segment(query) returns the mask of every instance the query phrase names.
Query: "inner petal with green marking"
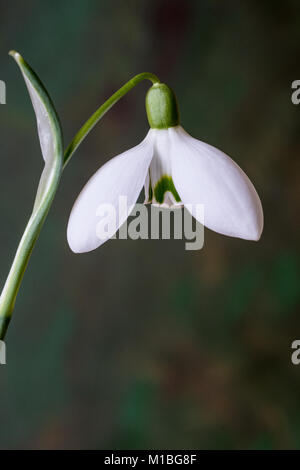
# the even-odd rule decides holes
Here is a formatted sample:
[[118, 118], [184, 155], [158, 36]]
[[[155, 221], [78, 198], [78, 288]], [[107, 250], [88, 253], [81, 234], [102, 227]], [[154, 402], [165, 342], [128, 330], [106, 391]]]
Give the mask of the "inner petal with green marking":
[[145, 203], [151, 203], [155, 205], [161, 205], [169, 207], [182, 206], [181, 199], [175, 187], [171, 174], [170, 141], [169, 131], [167, 130], [153, 130], [154, 136], [154, 154], [149, 169], [145, 184]]
[[164, 203], [165, 196], [167, 192], [171, 193], [171, 194], [174, 198], [177, 203], [181, 201], [181, 200], [177, 192], [175, 187], [171, 176], [165, 175], [161, 177], [161, 178], [156, 184], [154, 191], [155, 200], [160, 204]]

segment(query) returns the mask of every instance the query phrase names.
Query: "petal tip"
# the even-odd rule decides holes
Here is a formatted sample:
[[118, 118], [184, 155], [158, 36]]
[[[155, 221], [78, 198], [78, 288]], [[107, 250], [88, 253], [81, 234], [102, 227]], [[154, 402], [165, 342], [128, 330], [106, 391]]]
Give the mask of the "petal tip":
[[78, 237], [73, 237], [74, 233], [71, 233], [70, 227], [68, 227], [67, 232], [67, 240], [70, 250], [75, 254], [80, 254], [85, 252], [86, 251], [81, 245], [78, 241]]
[[82, 250], [71, 246], [70, 242], [69, 244], [69, 247], [72, 252], [73, 253], [77, 255], [77, 254], [81, 254], [85, 252], [85, 251]]
[[86, 253], [94, 250], [96, 248], [90, 249], [86, 249], [88, 248], [84, 247], [77, 246], [72, 243], [69, 242], [71, 241], [68, 241], [69, 247], [72, 252], [77, 255], [80, 254]]
[[259, 241], [262, 235], [263, 229], [263, 227], [261, 227], [254, 235], [252, 239], [252, 240], [257, 242], [258, 241]]
[[264, 225], [263, 222], [263, 217], [259, 224], [257, 224], [250, 230], [249, 230], [247, 235], [242, 237], [240, 237], [251, 241], [255, 241], [255, 242], [259, 241], [262, 235]]

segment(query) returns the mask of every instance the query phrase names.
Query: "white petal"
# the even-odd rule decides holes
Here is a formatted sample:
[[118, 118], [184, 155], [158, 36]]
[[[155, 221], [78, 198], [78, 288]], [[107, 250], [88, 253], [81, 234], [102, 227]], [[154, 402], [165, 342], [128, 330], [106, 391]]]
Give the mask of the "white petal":
[[175, 186], [184, 204], [193, 204], [193, 210], [189, 209], [193, 216], [196, 216], [195, 204], [204, 204], [204, 222], [207, 227], [217, 232], [231, 236], [251, 240], [259, 240], [263, 227], [263, 213], [260, 200], [254, 187], [247, 176], [233, 160], [218, 149], [193, 138], [179, 126], [169, 130], [172, 134], [172, 175]]
[[[70, 247], [75, 253], [81, 253], [91, 251], [97, 248], [111, 237], [125, 221], [137, 200], [145, 181], [147, 173], [153, 154], [152, 136], [149, 132], [145, 139], [140, 144], [109, 161], [98, 170], [87, 183], [80, 194], [75, 203], [70, 216], [67, 233], [67, 236]], [[99, 206], [109, 204], [115, 212], [116, 216], [116, 227], [113, 233], [105, 238], [100, 239], [97, 233], [97, 228], [100, 219], [99, 214]], [[119, 206], [119, 196], [127, 197], [127, 206]], [[108, 214], [108, 223], [114, 225], [114, 218]]]

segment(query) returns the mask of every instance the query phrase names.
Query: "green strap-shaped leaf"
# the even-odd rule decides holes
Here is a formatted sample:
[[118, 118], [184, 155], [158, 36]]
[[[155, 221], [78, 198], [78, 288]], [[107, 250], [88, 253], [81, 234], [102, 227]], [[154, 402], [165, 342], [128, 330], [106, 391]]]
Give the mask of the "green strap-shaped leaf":
[[16, 297], [33, 248], [48, 212], [57, 189], [62, 171], [63, 161], [63, 145], [61, 128], [57, 114], [50, 98], [44, 86], [35, 73], [18, 52], [12, 51], [9, 53], [16, 61], [22, 73], [31, 98], [36, 117], [40, 144], [45, 165], [40, 181], [34, 206], [33, 211], [19, 245], [16, 255], [0, 298], [0, 339], [4, 337], [13, 310]]

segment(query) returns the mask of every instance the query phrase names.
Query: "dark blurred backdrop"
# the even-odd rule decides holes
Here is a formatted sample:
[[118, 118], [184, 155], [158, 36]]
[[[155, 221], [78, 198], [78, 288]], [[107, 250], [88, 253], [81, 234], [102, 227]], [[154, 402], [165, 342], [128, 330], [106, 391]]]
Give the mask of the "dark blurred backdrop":
[[183, 241], [111, 241], [91, 254], [74, 255], [67, 246], [66, 227], [72, 204], [88, 178], [108, 159], [140, 142], [148, 128], [144, 106], [145, 82], [117, 104], [86, 140], [68, 167], [24, 280], [7, 338], [7, 366], [0, 366], [0, 448], [198, 449], [261, 449], [300, 448], [300, 366], [291, 365], [291, 342], [300, 338], [300, 257], [299, 240], [300, 108], [291, 103], [291, 82], [300, 78], [300, 28], [299, 1], [152, 0], [9, 1], [0, 0], [0, 77], [7, 85], [7, 105], [0, 105], [0, 191], [1, 211], [0, 250], [0, 280], [2, 285], [31, 209], [42, 163], [33, 111], [20, 72], [7, 53], [12, 47], [22, 53], [45, 83], [61, 117], [66, 145], [87, 117], [117, 88], [138, 72], [152, 71], [175, 89], [179, 100], [183, 126], [194, 136], [222, 149], [233, 157], [254, 182], [264, 205], [265, 230], [258, 244], [227, 237], [205, 230], [205, 248], [199, 252], [185, 251]]

